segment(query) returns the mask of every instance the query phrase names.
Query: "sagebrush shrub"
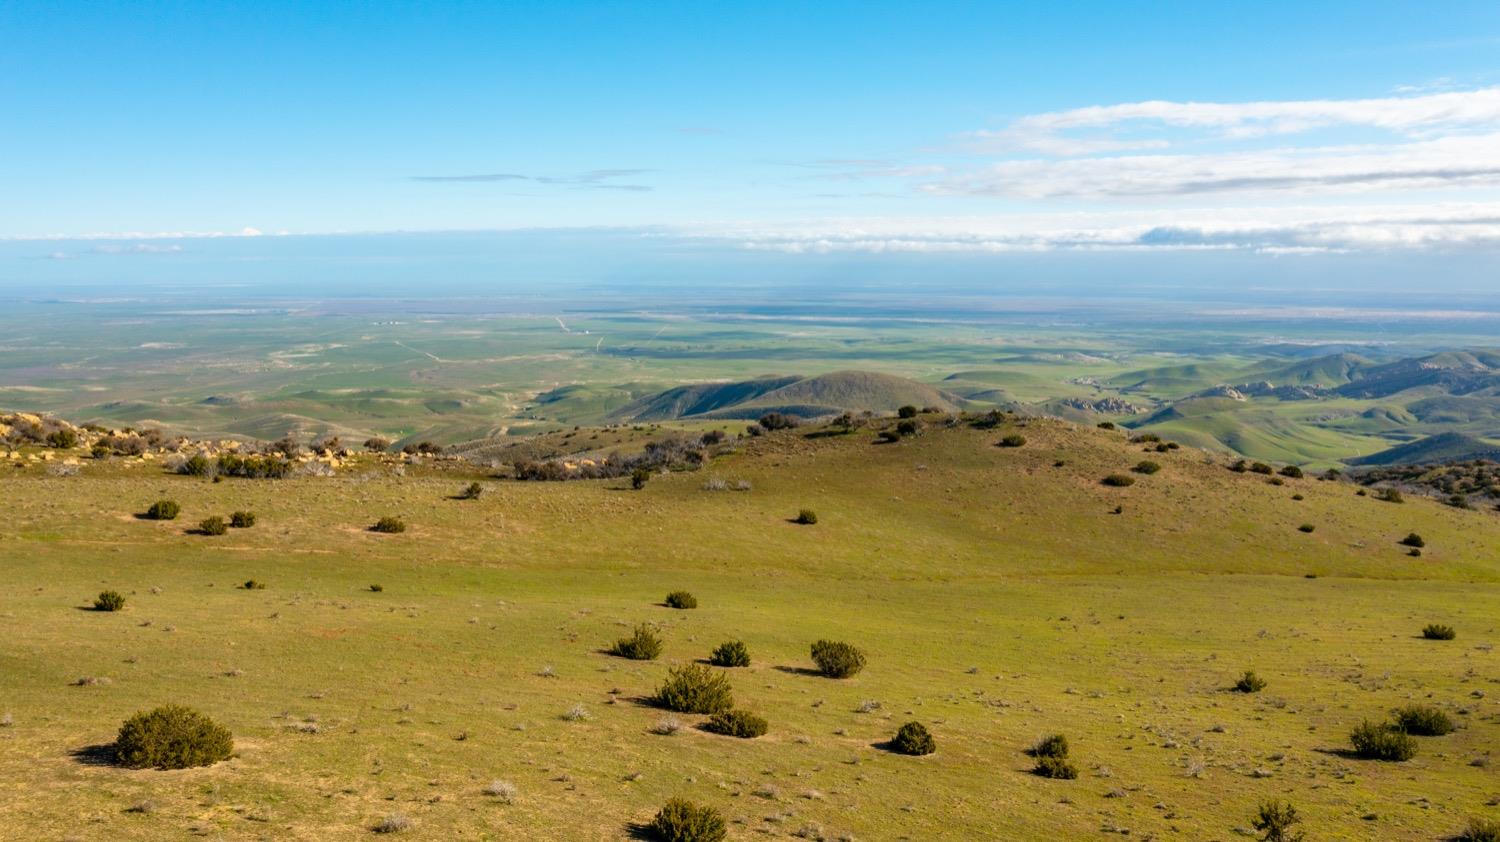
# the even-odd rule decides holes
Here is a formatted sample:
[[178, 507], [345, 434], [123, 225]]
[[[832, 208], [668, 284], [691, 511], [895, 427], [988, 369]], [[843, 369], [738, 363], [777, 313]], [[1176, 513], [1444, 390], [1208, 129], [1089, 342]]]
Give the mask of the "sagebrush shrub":
[[800, 510], [795, 520], [796, 523], [803, 525], [815, 525], [818, 521], [817, 515], [813, 510], [804, 508]]
[[231, 514], [229, 523], [231, 527], [238, 528], [249, 528], [254, 526], [256, 522], [256, 516], [253, 512], [245, 511], [236, 511]]
[[1043, 738], [1027, 750], [1028, 755], [1035, 757], [1051, 757], [1066, 758], [1069, 753], [1069, 744], [1066, 737], [1060, 734], [1054, 734]]
[[1301, 819], [1296, 810], [1289, 802], [1281, 802], [1272, 800], [1260, 804], [1257, 814], [1251, 825], [1263, 833], [1262, 842], [1300, 842], [1306, 837], [1300, 832], [1293, 830], [1294, 825], [1300, 823]]
[[175, 501], [163, 499], [155, 502], [145, 512], [146, 518], [154, 520], [173, 520], [180, 514], [180, 506]]
[[1078, 772], [1075, 766], [1066, 758], [1060, 757], [1044, 756], [1039, 759], [1032, 773], [1045, 778], [1070, 780], [1078, 778]]
[[1234, 690], [1243, 693], [1254, 693], [1264, 689], [1266, 685], [1266, 681], [1258, 676], [1253, 670], [1246, 670], [1243, 674], [1234, 684]]
[[1100, 481], [1104, 485], [1114, 487], [1127, 487], [1132, 485], [1136, 482], [1134, 478], [1124, 474], [1109, 474]]
[[1434, 640], [1453, 640], [1456, 636], [1456, 632], [1453, 627], [1443, 624], [1434, 623], [1424, 626], [1422, 634], [1425, 639]]
[[1384, 502], [1399, 503], [1404, 503], [1404, 498], [1401, 492], [1397, 488], [1381, 488], [1377, 493], [1376, 498]]
[[249, 579], [241, 586], [246, 590], [251, 590], [266, 589], [266, 583], [253, 579]]
[[754, 738], [764, 735], [768, 729], [768, 723], [766, 719], [748, 711], [734, 709], [714, 714], [704, 726], [706, 730], [718, 734], [740, 738]]
[[392, 516], [383, 516], [369, 529], [374, 532], [388, 534], [396, 534], [406, 531], [406, 525], [402, 519]]
[[124, 606], [126, 601], [124, 596], [118, 592], [113, 590], [107, 590], [101, 592], [95, 600], [93, 606], [96, 611], [109, 612], [120, 611]]
[[899, 421], [894, 429], [898, 435], [904, 437], [917, 435], [921, 429], [919, 423], [913, 419]]
[[1315, 531], [1316, 527], [1314, 524], [1306, 523], [1299, 525], [1298, 530], [1304, 533], [1311, 533]]
[[1249, 467], [1249, 472], [1266, 475], [1270, 475], [1274, 473], [1272, 466], [1262, 462], [1253, 462]]
[[178, 705], [166, 705], [147, 712], [138, 713], [125, 721], [120, 730], [114, 747], [116, 763], [133, 768], [178, 769], [209, 765], [229, 758], [233, 751], [232, 736], [227, 729], [193, 709]]
[[918, 411], [917, 407], [910, 405], [906, 405], [898, 408], [898, 417], [902, 419], [907, 419], [914, 418], [918, 415]]
[[471, 483], [457, 495], [460, 499], [469, 500], [479, 499], [483, 492], [483, 488], [480, 483], [476, 481]]
[[698, 805], [680, 798], [672, 798], [657, 813], [647, 828], [662, 842], [720, 842], [727, 837], [727, 823], [717, 810], [711, 807]]
[[631, 636], [617, 640], [609, 650], [610, 654], [634, 660], [653, 660], [660, 655], [662, 648], [662, 640], [649, 625], [642, 624], [637, 626]]
[[1375, 723], [1365, 720], [1351, 732], [1350, 738], [1355, 754], [1361, 758], [1393, 762], [1407, 761], [1416, 754], [1416, 742], [1411, 736], [1384, 723]]
[[721, 667], [748, 667], [750, 663], [750, 658], [747, 647], [742, 641], [732, 640], [721, 644], [713, 650], [709, 659], [711, 664]]
[[213, 536], [224, 535], [228, 529], [228, 525], [223, 517], [215, 515], [204, 519], [198, 524], [198, 529], [201, 534]]
[[1406, 733], [1418, 736], [1442, 736], [1451, 733], [1455, 727], [1453, 722], [1442, 710], [1430, 705], [1412, 704], [1393, 710], [1393, 722], [1397, 728]]
[[812, 644], [810, 654], [820, 673], [831, 678], [844, 678], [852, 676], [862, 670], [867, 660], [862, 651], [848, 643], [824, 640], [820, 640]]
[[1495, 820], [1478, 817], [1472, 817], [1469, 821], [1464, 831], [1456, 838], [1456, 842], [1500, 842], [1500, 820]]
[[733, 705], [731, 688], [727, 677], [706, 665], [691, 663], [670, 668], [664, 682], [653, 697], [655, 703], [670, 710], [683, 713], [712, 714], [730, 710]]
[[1023, 435], [1017, 434], [1010, 434], [1003, 437], [999, 442], [999, 446], [1007, 448], [1016, 448], [1024, 446], [1027, 441]]
[[935, 741], [928, 729], [919, 722], [912, 721], [901, 726], [891, 741], [890, 746], [892, 750], [902, 754], [917, 756], [925, 755], [934, 753], [936, 749]]
[[1412, 532], [1398, 542], [1405, 546], [1416, 548], [1421, 548], [1425, 547], [1425, 541], [1419, 534]]
[[1300, 467], [1293, 465], [1287, 465], [1282, 468], [1279, 473], [1284, 477], [1296, 479], [1303, 478], [1304, 473]]
[[1135, 465], [1133, 469], [1134, 472], [1148, 475], [1155, 474], [1161, 470], [1161, 465], [1156, 462], [1148, 460], [1143, 460]]
[[694, 609], [698, 607], [698, 603], [695, 596], [689, 592], [681, 590], [677, 590], [668, 594], [665, 599], [665, 604], [669, 607], [676, 609]]

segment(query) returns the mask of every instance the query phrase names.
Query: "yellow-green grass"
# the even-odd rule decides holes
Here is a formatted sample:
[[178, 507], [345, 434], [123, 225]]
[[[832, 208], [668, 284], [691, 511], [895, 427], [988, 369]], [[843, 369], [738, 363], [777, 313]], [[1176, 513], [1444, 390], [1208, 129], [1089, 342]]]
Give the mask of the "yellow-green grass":
[[[554, 484], [488, 483], [480, 500], [447, 500], [462, 485], [453, 478], [362, 473], [331, 479], [215, 482], [90, 466], [78, 477], [45, 477], [26, 469], [5, 478], [0, 705], [14, 720], [0, 731], [0, 827], [35, 838], [362, 838], [387, 813], [407, 814], [418, 838], [622, 839], [674, 794], [721, 808], [735, 838], [786, 837], [810, 824], [858, 839], [1085, 838], [1111, 826], [1158, 838], [1231, 839], [1264, 798], [1292, 799], [1317, 839], [1431, 839], [1457, 830], [1468, 815], [1494, 813], [1495, 768], [1474, 765], [1500, 738], [1492, 642], [1500, 606], [1497, 518], [1417, 500], [1397, 505], [1357, 496], [1348, 484], [1233, 474], [1194, 450], [1147, 456], [1119, 434], [1032, 421], [1021, 449], [993, 446], [1007, 430], [935, 429], [893, 445], [874, 445], [872, 431], [808, 440], [798, 430], [754, 440], [697, 473], [660, 477], [633, 492], [627, 480]], [[235, 732], [238, 757], [210, 768], [177, 772], [131, 771], [87, 762], [75, 753], [109, 741], [129, 714], [170, 701], [198, 707]], [[648, 732], [666, 713], [642, 703], [672, 663], [699, 659], [732, 637], [748, 643], [754, 665], [729, 671], [738, 704], [770, 719], [768, 736], [739, 741], [689, 727], [670, 737]], [[1342, 756], [1350, 727], [1412, 700], [1441, 706], [1461, 723], [1455, 735], [1422, 739], [1416, 760], [1388, 765]], [[867, 650], [869, 666], [841, 682], [810, 675], [807, 645], [820, 638], [847, 640]], [[1024, 747], [1053, 731], [1068, 735], [1081, 778], [1055, 782], [1032, 776]], [[657, 662], [622, 661], [600, 651], [642, 621], [660, 624], [666, 652]], [[927, 724], [939, 746], [928, 758], [896, 756], [877, 747], [909, 719]], [[217, 538], [186, 534], [202, 517], [255, 510], [258, 525]], [[1165, 467], [1122, 490], [1098, 482], [1146, 457]], [[183, 504], [178, 521], [150, 522], [132, 516], [163, 495]], [[82, 610], [106, 587], [128, 595], [124, 612]], [[1259, 695], [1227, 691], [1247, 667], [1270, 682]], [[676, 612], [657, 603], [679, 587], [697, 595], [700, 608]], [[365, 528], [387, 513], [408, 522], [404, 535], [376, 535]], [[512, 781], [520, 792], [510, 805], [482, 792], [491, 779]], [[702, 490], [709, 477], [750, 480], [751, 492]], [[1457, 641], [1420, 640], [1426, 622], [1455, 625]], [[1412, 530], [1427, 539], [1423, 557], [1411, 558], [1395, 542]], [[802, 507], [818, 512], [817, 526], [789, 523]], [[581, 703], [591, 718], [570, 723], [561, 714]], [[79, 677], [109, 677], [110, 684], [71, 686]], [[125, 812], [148, 799], [154, 812]]]

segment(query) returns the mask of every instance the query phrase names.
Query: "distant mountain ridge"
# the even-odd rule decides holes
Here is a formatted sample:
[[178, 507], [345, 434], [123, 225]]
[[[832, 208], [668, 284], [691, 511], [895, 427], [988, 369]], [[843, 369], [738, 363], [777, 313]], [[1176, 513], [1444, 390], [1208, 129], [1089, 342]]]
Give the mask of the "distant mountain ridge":
[[1380, 466], [1436, 464], [1484, 459], [1500, 460], [1500, 445], [1472, 436], [1459, 433], [1441, 433], [1365, 456], [1345, 460], [1350, 466]]

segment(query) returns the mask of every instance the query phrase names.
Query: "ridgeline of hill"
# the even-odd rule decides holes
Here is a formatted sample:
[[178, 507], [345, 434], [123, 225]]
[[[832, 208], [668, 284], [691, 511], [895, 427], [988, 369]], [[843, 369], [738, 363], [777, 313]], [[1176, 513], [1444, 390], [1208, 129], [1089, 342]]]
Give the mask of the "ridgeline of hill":
[[952, 411], [965, 402], [958, 396], [910, 379], [870, 371], [839, 371], [810, 377], [768, 377], [732, 383], [687, 385], [646, 396], [610, 413], [607, 420], [638, 423], [675, 420], [754, 419], [771, 411], [806, 419], [837, 415], [843, 412], [892, 412], [904, 405]]

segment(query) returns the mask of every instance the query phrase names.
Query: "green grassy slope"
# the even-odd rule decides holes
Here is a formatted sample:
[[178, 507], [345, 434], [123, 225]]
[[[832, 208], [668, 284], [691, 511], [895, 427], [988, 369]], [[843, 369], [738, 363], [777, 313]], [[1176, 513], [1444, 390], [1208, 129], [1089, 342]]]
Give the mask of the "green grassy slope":
[[[8, 561], [0, 605], [9, 633], [0, 657], [0, 703], [14, 718], [0, 733], [0, 825], [44, 838], [358, 839], [384, 815], [400, 811], [415, 821], [414, 838], [621, 839], [673, 794], [716, 805], [732, 820], [731, 838], [788, 837], [810, 826], [860, 839], [1089, 838], [1108, 825], [1144, 838], [1231, 839], [1264, 797], [1291, 797], [1318, 839], [1433, 840], [1483, 812], [1495, 789], [1494, 767], [1470, 765], [1500, 738], [1491, 650], [1500, 609], [1500, 519], [1416, 500], [1398, 506], [1355, 495], [1350, 485], [1233, 474], [1193, 450], [1150, 455], [1165, 467], [1128, 488], [1104, 488], [1098, 479], [1147, 457], [1118, 434], [1041, 421], [1026, 424], [1024, 448], [995, 447], [1004, 430], [938, 429], [893, 445], [874, 445], [872, 432], [808, 440], [800, 430], [755, 439], [697, 473], [658, 477], [637, 493], [619, 481], [540, 484], [489, 481], [479, 501], [447, 500], [469, 478], [366, 467], [336, 479], [213, 483], [110, 466], [53, 478], [35, 468], [7, 469], [0, 552]], [[139, 773], [81, 762], [71, 753], [108, 740], [129, 713], [170, 700], [191, 704], [224, 721], [236, 734], [238, 757], [208, 769]], [[730, 673], [739, 703], [771, 719], [768, 736], [741, 742], [688, 728], [671, 738], [647, 733], [664, 714], [641, 704], [672, 662], [691, 661], [731, 636], [749, 644], [754, 665]], [[1445, 707], [1463, 726], [1404, 764], [1378, 764], [1339, 755], [1351, 725], [1412, 699]], [[822, 637], [849, 640], [869, 651], [869, 667], [846, 682], [806, 675], [808, 643]], [[1051, 782], [1030, 775], [1024, 746], [1056, 730], [1069, 735], [1081, 779]], [[661, 662], [622, 662], [597, 651], [640, 621], [658, 624], [667, 643]], [[938, 754], [906, 759], [875, 747], [910, 719], [924, 721], [938, 738]], [[199, 517], [253, 508], [261, 523], [217, 539], [183, 534]], [[180, 522], [139, 522], [131, 514], [164, 494], [184, 504]], [[118, 615], [78, 610], [106, 586], [129, 595]], [[656, 604], [674, 587], [694, 591], [702, 607], [677, 613]], [[1254, 697], [1224, 690], [1247, 667], [1271, 681]], [[381, 514], [401, 514], [412, 529], [390, 537], [364, 531]], [[1430, 620], [1458, 626], [1459, 640], [1432, 644], [1416, 634]], [[496, 777], [518, 785], [515, 804], [500, 804], [481, 791]], [[1425, 555], [1412, 559], [1394, 542], [1410, 530], [1426, 536]], [[751, 482], [750, 492], [703, 491], [714, 476]], [[820, 514], [812, 528], [787, 522], [803, 506]], [[576, 703], [589, 710], [587, 722], [560, 719]], [[81, 676], [110, 677], [109, 685], [69, 686]], [[233, 587], [252, 576], [270, 585], [256, 592]], [[146, 798], [155, 812], [124, 812]]]

